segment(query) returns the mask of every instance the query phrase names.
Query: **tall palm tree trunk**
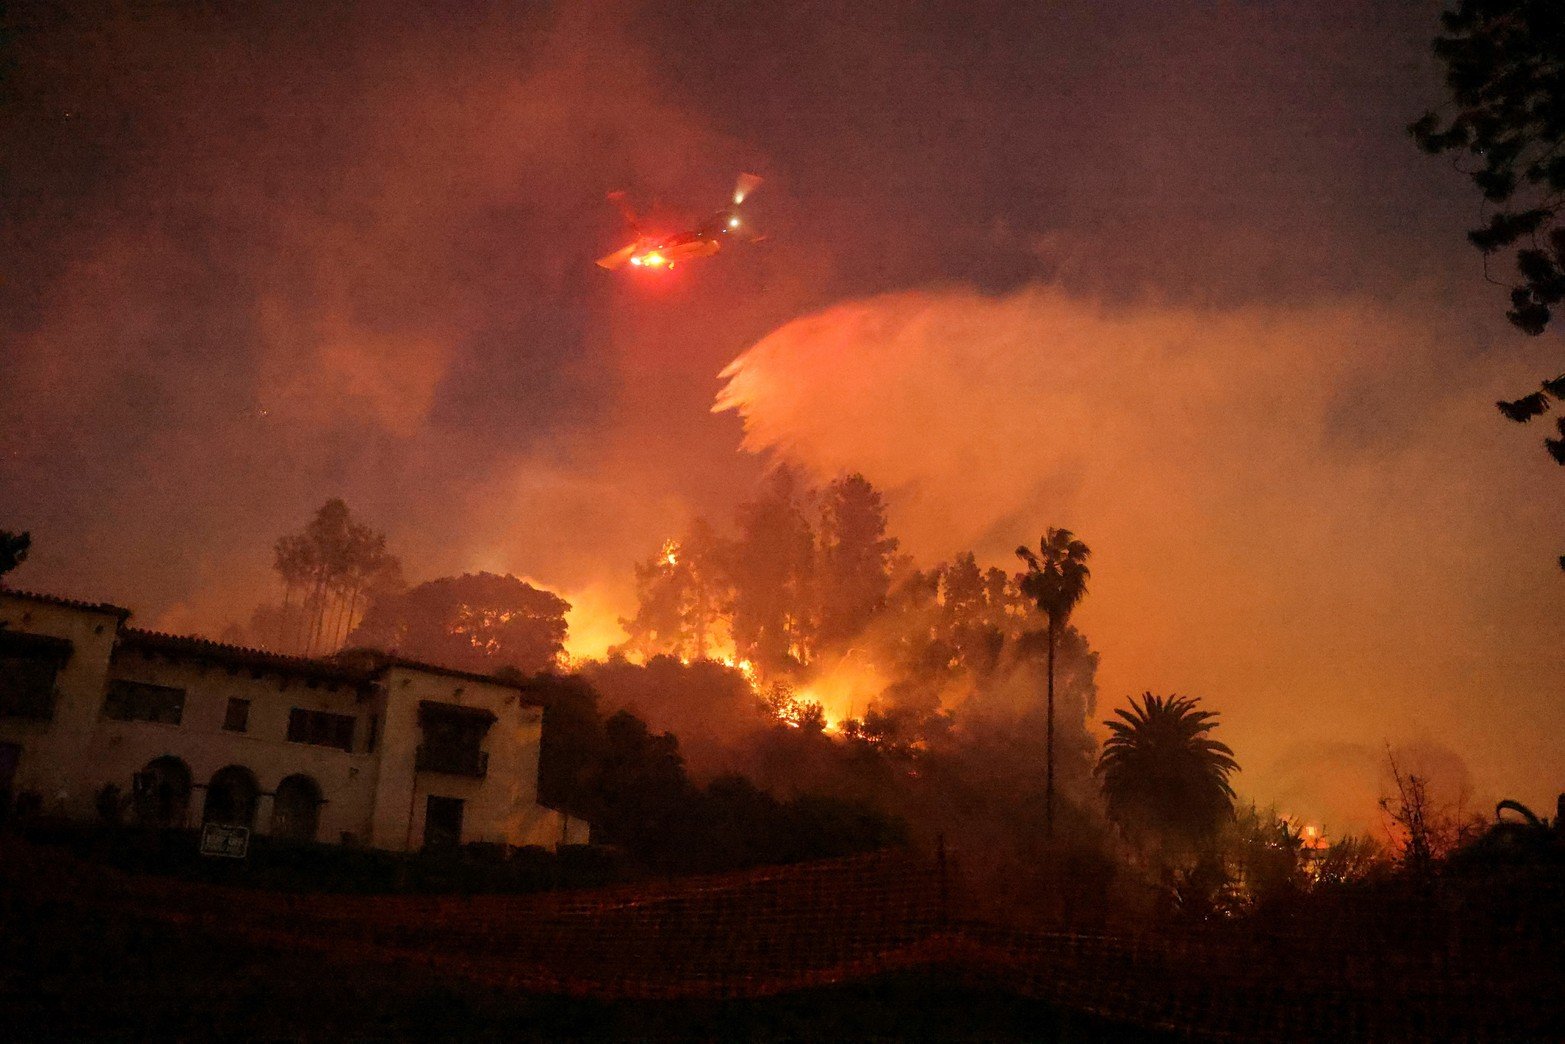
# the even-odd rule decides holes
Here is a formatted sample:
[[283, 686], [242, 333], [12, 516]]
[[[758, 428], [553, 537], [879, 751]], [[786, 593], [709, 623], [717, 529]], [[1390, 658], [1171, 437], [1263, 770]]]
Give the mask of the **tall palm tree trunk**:
[[1055, 766], [1054, 760], [1055, 702], [1055, 672], [1056, 626], [1054, 618], [1051, 613], [1048, 629], [1047, 694], [1046, 751], [1045, 830], [1045, 838], [1051, 841], [1053, 836], [1054, 814]]

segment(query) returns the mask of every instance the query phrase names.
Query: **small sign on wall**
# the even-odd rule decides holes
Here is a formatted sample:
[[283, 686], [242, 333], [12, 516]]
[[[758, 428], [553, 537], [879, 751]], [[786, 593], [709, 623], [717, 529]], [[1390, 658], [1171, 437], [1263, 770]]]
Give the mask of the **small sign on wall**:
[[247, 856], [250, 830], [245, 827], [207, 822], [203, 826], [200, 841], [200, 853], [205, 856], [211, 856], [243, 859]]

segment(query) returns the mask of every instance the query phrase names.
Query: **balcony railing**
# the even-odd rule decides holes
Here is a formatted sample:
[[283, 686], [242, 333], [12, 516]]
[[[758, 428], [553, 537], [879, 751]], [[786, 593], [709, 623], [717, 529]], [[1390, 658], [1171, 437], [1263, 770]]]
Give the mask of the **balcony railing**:
[[487, 775], [488, 753], [482, 750], [421, 745], [417, 748], [415, 766], [418, 771], [429, 771], [482, 779]]

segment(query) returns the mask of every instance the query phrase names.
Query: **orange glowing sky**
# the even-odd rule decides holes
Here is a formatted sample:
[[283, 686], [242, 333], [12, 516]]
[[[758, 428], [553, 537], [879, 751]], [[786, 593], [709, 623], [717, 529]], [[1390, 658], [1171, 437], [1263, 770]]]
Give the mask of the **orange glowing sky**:
[[[1381, 744], [1419, 744], [1485, 798], [1507, 795], [1548, 807], [1565, 774], [1560, 552], [1565, 484], [1531, 431], [1502, 423], [1490, 405], [1561, 369], [1558, 334], [1522, 339], [1462, 237], [1476, 204], [1460, 175], [1416, 153], [1403, 127], [1440, 96], [1429, 44], [1438, 3], [1169, 4], [1148, 0], [741, 3], [386, 4], [122, 5], [8, 6], [0, 124], [8, 149], [0, 253], [0, 527], [31, 529], [36, 547], [17, 584], [131, 604], [141, 624], [215, 632], [269, 595], [269, 545], [332, 495], [386, 530], [416, 579], [480, 568], [523, 574], [577, 601], [575, 648], [606, 648], [631, 595], [631, 568], [698, 513], [724, 522], [774, 455], [790, 456], [823, 475], [858, 468], [887, 493], [897, 536], [928, 559], [971, 548], [995, 565], [1050, 524], [1075, 527], [1096, 551], [1093, 588], [1079, 620], [1102, 653], [1102, 701], [1147, 689], [1202, 695], [1221, 708], [1250, 793], [1324, 820], [1356, 818], [1372, 799]], [[768, 242], [660, 273], [605, 273], [591, 263], [625, 240], [607, 191], [624, 188], [661, 214], [698, 218], [724, 203], [741, 169], [767, 178], [747, 207]]]

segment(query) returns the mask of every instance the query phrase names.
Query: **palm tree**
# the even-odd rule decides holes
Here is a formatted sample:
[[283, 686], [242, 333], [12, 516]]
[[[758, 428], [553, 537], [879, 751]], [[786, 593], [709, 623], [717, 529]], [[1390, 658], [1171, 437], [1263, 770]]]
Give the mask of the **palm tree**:
[[1075, 607], [1085, 595], [1090, 572], [1086, 564], [1091, 550], [1069, 530], [1050, 528], [1040, 542], [1039, 552], [1035, 553], [1025, 546], [1018, 547], [1016, 553], [1027, 565], [1027, 572], [1018, 579], [1021, 592], [1033, 600], [1048, 619], [1047, 708], [1045, 819], [1045, 835], [1052, 838], [1054, 814], [1054, 776], [1055, 663], [1057, 638]]
[[1234, 792], [1227, 777], [1239, 768], [1229, 747], [1208, 735], [1217, 726], [1217, 712], [1197, 710], [1198, 699], [1178, 696], [1162, 697], [1144, 692], [1139, 706], [1132, 696], [1129, 708], [1115, 711], [1120, 719], [1103, 722], [1112, 731], [1096, 766], [1111, 817], [1131, 835], [1194, 843], [1210, 838], [1233, 813]]

